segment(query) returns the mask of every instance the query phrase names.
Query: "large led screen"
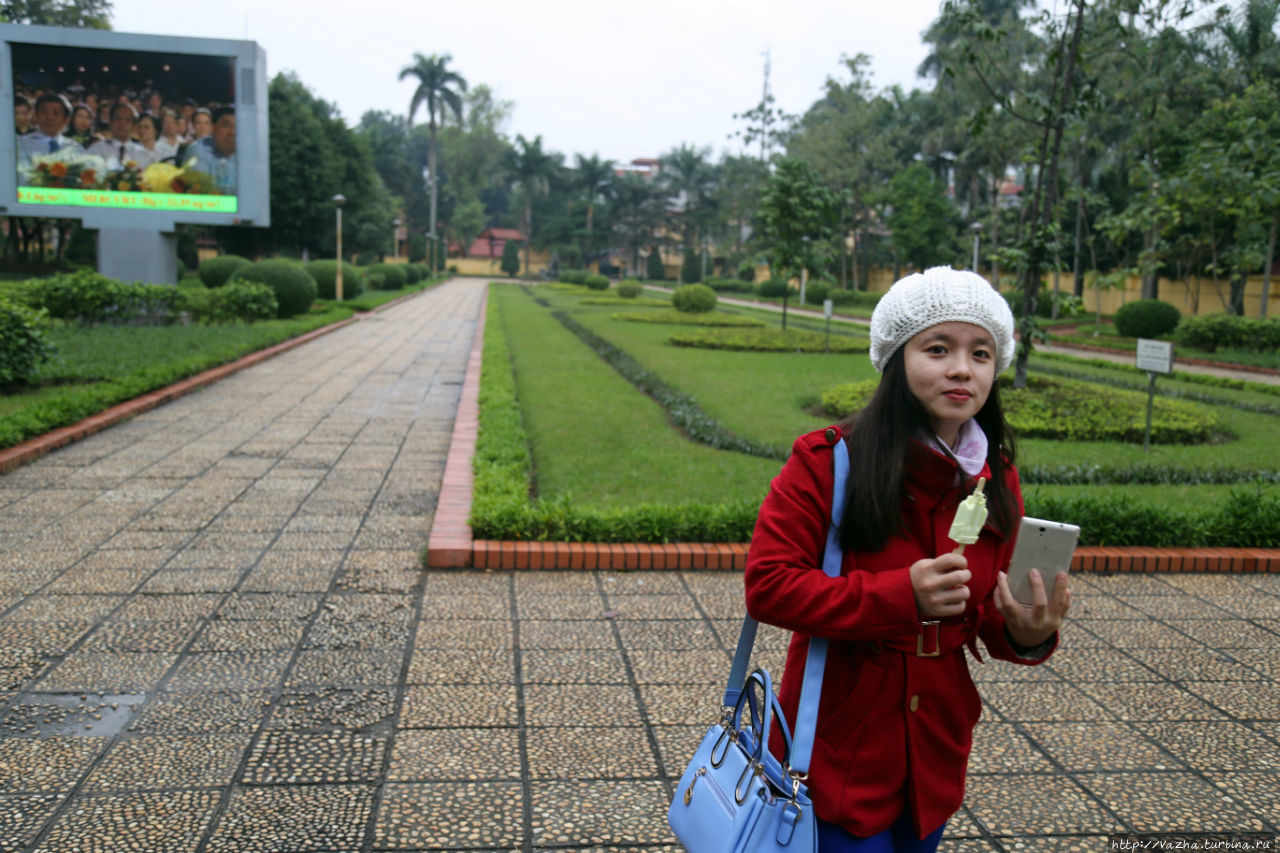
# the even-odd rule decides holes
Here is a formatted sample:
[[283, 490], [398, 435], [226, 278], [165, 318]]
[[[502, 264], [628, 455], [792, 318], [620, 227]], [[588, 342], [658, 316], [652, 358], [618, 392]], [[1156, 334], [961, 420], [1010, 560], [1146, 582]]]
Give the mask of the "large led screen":
[[18, 205], [236, 214], [238, 191], [235, 58], [226, 57], [10, 42], [10, 56], [13, 87]]

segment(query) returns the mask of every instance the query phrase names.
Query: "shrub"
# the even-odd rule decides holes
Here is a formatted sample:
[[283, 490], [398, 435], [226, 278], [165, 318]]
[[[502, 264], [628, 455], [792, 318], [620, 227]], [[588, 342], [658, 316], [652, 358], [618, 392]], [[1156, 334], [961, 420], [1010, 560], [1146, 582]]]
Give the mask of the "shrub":
[[643, 291], [643, 286], [638, 280], [628, 279], [620, 282], [616, 288], [618, 296], [629, 299], [634, 299], [640, 296]]
[[835, 306], [858, 306], [868, 308], [874, 308], [883, 294], [839, 289], [830, 289], [826, 298], [831, 300]]
[[1180, 312], [1172, 305], [1156, 299], [1141, 299], [1121, 306], [1114, 315], [1114, 322], [1117, 333], [1125, 337], [1142, 338], [1156, 338], [1174, 331], [1181, 318]]
[[645, 311], [613, 314], [612, 319], [621, 321], [684, 325], [723, 327], [763, 327], [767, 323], [757, 319], [716, 312], [698, 313], [694, 314], [670, 310]]
[[277, 316], [282, 318], [307, 313], [316, 299], [317, 291], [316, 282], [299, 263], [280, 258], [273, 258], [252, 264], [237, 271], [236, 278], [251, 282], [258, 282], [269, 286], [274, 293], [278, 304]]
[[575, 269], [562, 270], [559, 276], [559, 280], [566, 283], [578, 285], [585, 285], [588, 274], [587, 270]]
[[776, 277], [765, 280], [756, 287], [756, 291], [759, 296], [766, 298], [779, 298], [789, 293], [789, 284], [784, 280]]
[[400, 264], [406, 276], [406, 284], [415, 284], [427, 277], [425, 268], [417, 265], [405, 263], [407, 264]]
[[703, 283], [710, 287], [717, 292], [729, 292], [750, 293], [754, 291], [754, 287], [750, 282], [732, 278], [714, 277], [709, 276]]
[[47, 341], [44, 330], [46, 314], [0, 297], [0, 387], [9, 387], [27, 383], [41, 363], [48, 358], [52, 351]]
[[[306, 263], [305, 268], [317, 284], [317, 297], [331, 300], [336, 298], [336, 282], [337, 260], [317, 260]], [[350, 300], [359, 296], [363, 291], [362, 277], [358, 268], [350, 263], [343, 262], [343, 301]]]
[[672, 295], [672, 303], [677, 311], [688, 313], [705, 313], [714, 310], [717, 302], [717, 297], [714, 291], [705, 285], [699, 284], [679, 286]]
[[121, 324], [141, 321], [152, 324], [165, 324], [173, 321], [186, 304], [186, 290], [174, 286], [122, 282], [89, 270], [79, 270], [46, 278], [6, 284], [1, 291], [10, 301], [37, 310], [44, 310], [52, 318], [87, 324], [107, 322]]
[[806, 284], [805, 293], [805, 300], [807, 304], [821, 306], [828, 297], [832, 289], [828, 284], [821, 282], [810, 282]]
[[242, 256], [231, 254], [225, 254], [206, 260], [199, 265], [198, 275], [207, 287], [219, 287], [226, 283], [240, 268], [250, 265], [252, 261]]
[[274, 290], [266, 284], [236, 277], [222, 287], [191, 294], [188, 305], [194, 319], [206, 324], [228, 324], [241, 321], [251, 323], [255, 321], [276, 318], [279, 313], [279, 304]]
[[824, 333], [790, 329], [707, 329], [674, 333], [667, 339], [672, 345], [686, 347], [738, 351], [781, 352], [843, 353], [866, 352], [871, 347], [868, 340], [833, 334], [828, 341]]
[[379, 263], [369, 267], [367, 272], [381, 275], [383, 284], [381, 289], [396, 290], [404, 288], [408, 282], [406, 271], [401, 267], [405, 266], [398, 264]]
[[[419, 271], [419, 281], [425, 280], [431, 277], [430, 270], [426, 264], [417, 263], [408, 265]], [[456, 274], [456, 267], [451, 267], [450, 270]]]
[[756, 265], [751, 262], [746, 262], [739, 266], [736, 277], [745, 283], [753, 283], [756, 273]]
[[514, 276], [518, 275], [521, 265], [519, 255], [519, 247], [516, 241], [509, 240], [505, 242], [500, 264], [501, 269], [507, 276]]
[[681, 271], [681, 282], [687, 284], [700, 282], [702, 277], [702, 262], [701, 253], [692, 249], [686, 249], [683, 257]]
[[662, 261], [660, 253], [656, 250], [651, 250], [646, 261], [646, 276], [649, 280], [656, 281], [661, 281], [665, 279], [665, 266]]
[[608, 277], [602, 274], [589, 274], [584, 277], [583, 283], [590, 289], [600, 291], [608, 290], [610, 285], [610, 281]]
[[1213, 353], [1219, 348], [1268, 352], [1280, 349], [1280, 318], [1270, 317], [1265, 319], [1221, 314], [1213, 314], [1183, 318], [1174, 333], [1175, 340], [1183, 345]]

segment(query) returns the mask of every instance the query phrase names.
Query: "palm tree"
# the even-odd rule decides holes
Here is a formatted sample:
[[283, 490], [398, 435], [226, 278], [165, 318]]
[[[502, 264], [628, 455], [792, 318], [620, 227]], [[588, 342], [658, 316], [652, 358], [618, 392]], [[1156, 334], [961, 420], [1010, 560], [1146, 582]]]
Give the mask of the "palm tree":
[[613, 177], [614, 164], [612, 160], [602, 160], [596, 155], [585, 157], [579, 154], [576, 158], [576, 168], [578, 182], [584, 193], [587, 203], [586, 240], [588, 252], [593, 252], [593, 217], [595, 203], [600, 196], [607, 193]]
[[409, 103], [408, 122], [410, 129], [417, 109], [425, 103], [427, 109], [430, 143], [428, 150], [428, 167], [431, 183], [430, 188], [429, 231], [433, 248], [437, 231], [437, 194], [439, 181], [436, 165], [436, 137], [438, 125], [442, 124], [446, 115], [452, 113], [458, 121], [462, 120], [463, 106], [460, 94], [467, 91], [467, 80], [446, 67], [451, 60], [451, 54], [425, 56], [415, 51], [413, 64], [400, 69], [399, 79], [414, 78], [419, 82]]
[[716, 169], [709, 159], [710, 148], [698, 148], [686, 143], [660, 157], [661, 177], [665, 185], [675, 194], [683, 197], [682, 234], [685, 253], [693, 251], [697, 245], [696, 232], [697, 221], [707, 202], [707, 197], [716, 180]]
[[527, 275], [530, 268], [530, 260], [532, 236], [532, 204], [535, 194], [545, 194], [548, 190], [551, 177], [556, 173], [560, 165], [558, 155], [542, 150], [542, 135], [537, 136], [531, 141], [517, 135], [516, 144], [509, 152], [508, 169], [519, 184], [524, 203], [523, 228], [525, 235], [525, 270]]

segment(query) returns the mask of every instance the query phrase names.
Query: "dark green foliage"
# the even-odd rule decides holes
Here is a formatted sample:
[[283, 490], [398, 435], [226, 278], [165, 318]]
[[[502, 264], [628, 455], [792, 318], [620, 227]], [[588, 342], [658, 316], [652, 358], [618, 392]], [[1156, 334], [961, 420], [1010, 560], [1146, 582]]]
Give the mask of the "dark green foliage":
[[890, 194], [892, 209], [887, 221], [893, 232], [892, 241], [903, 259], [911, 263], [921, 270], [950, 261], [954, 255], [954, 238], [958, 213], [945, 196], [945, 186], [937, 180], [925, 163], [915, 162], [896, 174], [890, 181]]
[[509, 240], [505, 242], [500, 264], [501, 269], [507, 276], [515, 276], [519, 274], [520, 270], [519, 246], [516, 241]]
[[747, 262], [738, 267], [737, 274], [737, 278], [743, 282], [748, 283], [753, 283], [756, 273], [756, 265], [751, 262]]
[[[336, 298], [336, 283], [337, 261], [325, 259], [308, 262], [305, 266], [306, 271], [311, 275], [317, 286], [317, 298], [332, 300]], [[343, 301], [357, 298], [363, 291], [362, 277], [358, 267], [343, 261]]]
[[252, 263], [250, 259], [235, 254], [224, 254], [204, 261], [199, 264], [198, 273], [201, 280], [207, 287], [219, 287], [228, 281], [237, 270]]
[[684, 251], [681, 270], [681, 279], [682, 283], [687, 284], [700, 282], [702, 277], [701, 268], [702, 268], [701, 253], [691, 248], [689, 248]]
[[1123, 305], [1115, 312], [1114, 321], [1117, 332], [1122, 336], [1136, 338], [1157, 338], [1173, 331], [1178, 325], [1181, 316], [1177, 308], [1170, 304], [1156, 299], [1140, 299]]
[[805, 300], [807, 304], [821, 306], [828, 297], [831, 291], [830, 286], [821, 282], [810, 282], [806, 284], [805, 293]]
[[752, 293], [755, 289], [752, 283], [740, 279], [726, 278], [712, 276], [708, 276], [703, 283], [710, 287], [718, 293], [724, 292], [737, 293]]
[[661, 281], [665, 279], [665, 268], [660, 254], [656, 249], [650, 251], [647, 257], [646, 264], [646, 276], [648, 280], [655, 281]]
[[767, 325], [761, 320], [716, 312], [692, 313], [668, 310], [613, 314], [611, 319], [633, 322], [719, 327], [762, 327]]
[[174, 321], [185, 306], [186, 291], [173, 286], [122, 282], [89, 270], [79, 270], [71, 273], [62, 273], [46, 278], [0, 284], [0, 293], [11, 301], [34, 309], [46, 311], [50, 317], [86, 325], [101, 323], [135, 323], [164, 324]]
[[1190, 468], [1167, 464], [1139, 462], [1124, 466], [1074, 465], [1047, 466], [1043, 465], [1019, 466], [1020, 479], [1023, 484], [1062, 485], [1214, 485], [1260, 482], [1280, 484], [1280, 471], [1222, 467], [1206, 469]]
[[856, 306], [873, 309], [883, 294], [875, 293], [869, 293], [851, 290], [831, 289], [827, 292], [826, 298], [831, 300], [835, 306]]
[[422, 280], [425, 276], [425, 272], [423, 268], [418, 265], [412, 264], [400, 264], [405, 274], [407, 284], [414, 284]]
[[277, 317], [279, 312], [279, 304], [274, 290], [267, 284], [235, 278], [222, 287], [189, 293], [188, 308], [193, 320], [208, 324], [221, 324], [267, 320]]
[[629, 299], [634, 299], [640, 296], [643, 291], [643, 286], [639, 281], [632, 279], [620, 281], [616, 289], [618, 296]]
[[8, 388], [26, 383], [41, 363], [49, 357], [51, 351], [44, 328], [46, 321], [45, 313], [10, 301], [0, 296], [0, 389]]
[[[400, 264], [379, 263], [368, 267], [368, 274], [381, 276], [382, 284], [378, 285], [378, 289], [396, 290], [404, 288], [408, 283], [406, 272]], [[371, 283], [369, 288], [373, 289], [375, 285]]]
[[273, 258], [252, 264], [237, 271], [236, 278], [268, 285], [274, 292], [278, 305], [278, 316], [282, 318], [290, 317], [308, 312], [317, 297], [317, 284], [300, 263], [280, 258]]
[[611, 282], [607, 276], [600, 274], [589, 274], [584, 279], [582, 283], [589, 288], [593, 290], [600, 291], [608, 290]]
[[426, 260], [427, 241], [424, 235], [415, 233], [409, 237], [408, 244], [408, 255], [410, 263], [419, 263]]
[[688, 284], [677, 288], [672, 294], [672, 303], [677, 311], [688, 313], [706, 313], [714, 310], [717, 302], [716, 292], [706, 285], [698, 284]]
[[1280, 350], [1280, 317], [1259, 318], [1218, 314], [1182, 318], [1174, 334], [1177, 343], [1208, 352], [1213, 352], [1220, 348], [1235, 349], [1257, 352], [1272, 352]]
[[[825, 352], [828, 347], [827, 337], [823, 333], [791, 329], [754, 329], [750, 330], [728, 329], [710, 329], [673, 333], [668, 340], [672, 345], [686, 347], [722, 350], [772, 352]], [[869, 341], [832, 333], [829, 342], [829, 352], [834, 353], [868, 352], [870, 346]]]
[[761, 282], [756, 288], [756, 292], [759, 296], [767, 298], [780, 298], [789, 293], [789, 286], [787, 282], [780, 278], [774, 277]]
[[409, 268], [416, 269], [418, 273], [418, 281], [422, 281], [431, 277], [429, 268], [425, 264], [417, 263], [411, 263], [406, 266]]
[[588, 274], [585, 270], [577, 269], [569, 269], [567, 270], [562, 270], [559, 276], [559, 280], [568, 284], [585, 285]]

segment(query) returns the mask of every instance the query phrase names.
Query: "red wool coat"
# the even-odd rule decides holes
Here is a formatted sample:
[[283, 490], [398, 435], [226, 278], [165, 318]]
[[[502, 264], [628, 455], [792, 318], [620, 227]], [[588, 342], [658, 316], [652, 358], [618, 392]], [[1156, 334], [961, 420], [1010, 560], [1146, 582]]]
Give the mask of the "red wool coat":
[[[915, 561], [948, 553], [957, 546], [947, 535], [959, 502], [973, 490], [977, 477], [957, 483], [957, 463], [915, 442], [909, 453], [903, 530], [876, 553], [844, 553], [841, 578], [827, 578], [820, 565], [829, 523], [836, 430], [812, 432], [799, 438], [760, 511], [748, 555], [745, 576], [747, 610], [755, 619], [794, 631], [778, 696], [790, 722], [795, 720], [809, 635], [830, 639], [808, 785], [818, 817], [863, 838], [888, 829], [909, 804], [920, 839], [947, 820], [962, 805], [967, 761], [982, 703], [968, 671], [965, 646], [981, 661], [973, 638], [980, 637], [992, 657], [1023, 664], [1041, 663], [1056, 647], [1056, 634], [1047, 653], [1033, 661], [1019, 657], [1010, 644], [992, 597], [999, 572], [1008, 567], [1014, 541], [989, 527], [964, 551], [971, 574], [969, 603], [964, 616], [945, 619], [939, 629], [921, 626], [908, 569]], [[1016, 471], [1006, 477], [1021, 514], [1022, 502]], [[935, 649], [940, 644], [940, 656], [920, 656]]]

